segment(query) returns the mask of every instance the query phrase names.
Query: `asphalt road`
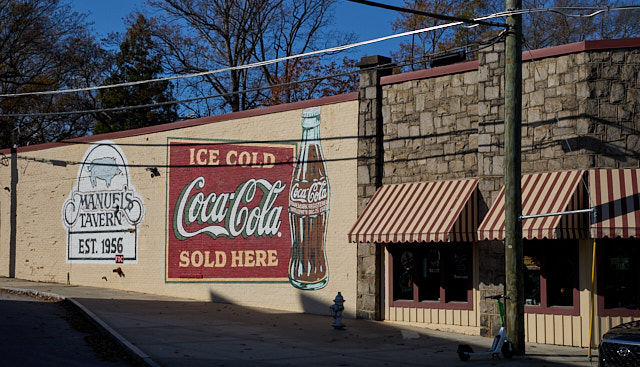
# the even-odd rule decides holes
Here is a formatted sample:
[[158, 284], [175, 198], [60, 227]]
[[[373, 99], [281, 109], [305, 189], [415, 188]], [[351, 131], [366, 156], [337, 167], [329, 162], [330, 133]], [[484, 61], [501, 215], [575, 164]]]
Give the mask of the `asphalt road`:
[[127, 367], [135, 365], [120, 347], [108, 337], [100, 333], [96, 327], [87, 320], [65, 301], [42, 299], [16, 294], [0, 292], [0, 366], [40, 366], [44, 367], [61, 366], [94, 366]]

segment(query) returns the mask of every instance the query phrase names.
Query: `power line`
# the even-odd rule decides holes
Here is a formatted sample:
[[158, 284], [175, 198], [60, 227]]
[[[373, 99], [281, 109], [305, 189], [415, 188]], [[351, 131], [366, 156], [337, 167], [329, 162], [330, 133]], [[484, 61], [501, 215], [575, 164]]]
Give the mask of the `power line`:
[[423, 30], [413, 31], [350, 44], [299, 54], [248, 64], [207, 71], [191, 74], [181, 75], [152, 79], [107, 85], [81, 88], [34, 92], [30, 92], [10, 94], [0, 94], [0, 97], [19, 97], [41, 95], [50, 95], [98, 90], [146, 84], [157, 82], [166, 81], [189, 78], [209, 75], [236, 70], [241, 70], [264, 66], [284, 61], [305, 57], [314, 56], [320, 54], [336, 52], [342, 51], [353, 48], [417, 33], [431, 31], [426, 28]]
[[[624, 5], [626, 6], [610, 7], [561, 7], [539, 8], [535, 8], [515, 10], [507, 10], [503, 12], [497, 13], [500, 16], [506, 16], [512, 14], [528, 14], [544, 12], [550, 12], [559, 14], [568, 17], [573, 17], [586, 18], [598, 15], [604, 12], [626, 10], [636, 10], [640, 9], [640, 5]], [[572, 14], [567, 12], [569, 11], [592, 11], [592, 13], [584, 14]]]
[[134, 105], [118, 107], [97, 109], [54, 112], [30, 113], [22, 113], [0, 114], [0, 117], [35, 117], [56, 116], [109, 112], [132, 110], [146, 108], [157, 108], [162, 106], [192, 102], [202, 100], [217, 98], [239, 94], [256, 92], [267, 89], [284, 87], [316, 81], [321, 81], [325, 79], [331, 79], [349, 75], [358, 72], [357, 70], [347, 72], [332, 74], [327, 76], [315, 77], [302, 80], [259, 87], [252, 88], [239, 91], [223, 93], [212, 95], [185, 99], [140, 105]]
[[[316, 81], [341, 77], [360, 72], [364, 70], [369, 70], [367, 68], [346, 72], [333, 74], [326, 76], [315, 77], [297, 81], [247, 89], [240, 91], [231, 92], [199, 97], [190, 98], [181, 100], [139, 105], [134, 105], [118, 107], [97, 109], [52, 112], [30, 113], [18, 113], [0, 114], [0, 117], [9, 117], [13, 118], [28, 117], [36, 117], [59, 116], [79, 114], [84, 114], [121, 111], [132, 110], [146, 108], [158, 108], [162, 106], [192, 102], [196, 101], [223, 97], [238, 94], [255, 92], [267, 89], [284, 87]], [[369, 69], [377, 68], [402, 67], [409, 65], [418, 63], [424, 60], [424, 56], [422, 56], [407, 60], [401, 64], [392, 64], [375, 66]]]
[[[322, 54], [342, 51], [358, 47], [394, 39], [456, 26], [466, 23], [471, 23], [518, 14], [527, 14], [539, 12], [553, 12], [570, 17], [592, 17], [606, 11], [631, 10], [635, 10], [640, 9], [640, 5], [629, 5], [631, 6], [611, 7], [564, 7], [542, 8], [515, 10], [508, 10], [477, 18], [462, 20], [420, 29], [409, 31], [350, 44], [323, 49], [249, 64], [212, 70], [196, 73], [130, 82], [99, 86], [69, 89], [62, 89], [50, 91], [30, 92], [10, 94], [0, 94], [0, 97], [8, 98], [41, 95], [50, 95], [90, 91], [147, 84], [151, 83], [204, 76], [236, 70], [240, 70], [263, 66], [294, 59]], [[566, 13], [567, 10], [595, 10], [591, 13], [578, 15]], [[492, 25], [502, 27], [505, 25], [489, 23]], [[403, 8], [398, 9], [408, 10]]]
[[[189, 78], [209, 75], [236, 70], [241, 70], [268, 65], [284, 61], [323, 54], [342, 51], [358, 47], [412, 35], [457, 26], [465, 23], [461, 21], [449, 23], [400, 33], [345, 45], [328, 48], [274, 59], [247, 64], [233, 67], [229, 67], [213, 70], [196, 73], [130, 82], [99, 86], [69, 89], [63, 89], [50, 91], [30, 92], [10, 94], [0, 94], [0, 97], [19, 97], [41, 95], [50, 95], [70, 93], [90, 91], [146, 84], [156, 82], [166, 81]], [[494, 18], [497, 16], [492, 15], [484, 17], [477, 18], [473, 20], [481, 20]]]
[[[33, 117], [56, 116], [122, 111], [146, 108], [157, 108], [166, 105], [178, 104], [223, 97], [238, 94], [255, 92], [266, 89], [284, 87], [320, 80], [341, 77], [358, 72], [358, 70], [313, 78], [267, 86], [259, 87], [238, 91], [180, 100], [149, 104], [117, 107], [109, 108], [60, 112], [28, 113], [0, 114], [0, 117]], [[608, 10], [622, 10], [639, 9], [640, 6], [626, 6], [617, 8], [579, 7], [546, 8], [532, 9], [525, 9], [512, 12], [508, 10], [476, 19], [486, 19], [505, 16], [512, 14], [520, 14], [542, 12], [553, 12], [569, 16], [560, 10], [597, 10], [589, 14], [579, 16], [591, 17]], [[359, 44], [379, 42], [384, 39], [388, 39], [402, 36], [408, 34], [420, 33], [461, 24], [461, 22], [451, 23], [417, 30], [389, 36], [357, 43]], [[400, 65], [396, 65], [378, 66], [378, 68], [391, 67], [401, 67], [416, 64], [425, 61], [425, 56], [419, 56], [405, 61]], [[501, 34], [488, 42], [489, 45], [499, 41], [504, 34], [504, 30]], [[342, 47], [349, 48], [356, 44], [337, 47]], [[471, 45], [460, 46], [454, 49], [466, 47]], [[155, 80], [149, 80], [146, 82], [151, 82]], [[118, 85], [113, 85], [110, 87], [115, 87]]]
[[465, 23], [479, 25], [483, 25], [495, 27], [507, 27], [507, 25], [505, 24], [488, 22], [483, 20], [458, 17], [441, 14], [433, 13], [412, 9], [400, 7], [379, 3], [373, 1], [363, 0], [346, 0], [348, 1], [365, 5], [396, 11], [414, 14], [423, 16], [442, 20], [446, 20]]
[[[170, 101], [140, 105], [133, 105], [117, 107], [96, 109], [67, 111], [32, 113], [16, 113], [0, 114], [0, 117], [10, 117], [14, 118], [31, 117], [49, 117], [82, 114], [123, 111], [147, 108], [158, 108], [167, 105], [179, 104], [203, 100], [224, 97], [239, 94], [256, 92], [267, 89], [278, 88], [307, 83], [309, 82], [327, 80], [341, 77], [367, 70], [400, 67], [417, 64], [424, 61], [426, 56], [420, 56], [405, 60], [400, 64], [393, 63], [380, 65], [369, 68], [364, 68], [357, 70], [317, 77], [284, 83], [252, 88], [239, 91], [218, 94], [200, 97], [196, 97], [174, 101]], [[491, 40], [487, 43], [475, 43], [466, 45], [462, 47], [472, 46], [478, 44], [484, 46], [480, 48], [487, 47], [497, 42], [501, 39], [502, 33], [500, 35]], [[453, 49], [459, 49], [460, 47], [456, 47]]]
[[[340, 73], [283, 83], [231, 92], [179, 100], [140, 105], [133, 105], [117, 107], [85, 110], [78, 110], [62, 112], [24, 113], [20, 113], [0, 114], [0, 117], [36, 117], [59, 116], [78, 114], [85, 114], [107, 112], [123, 111], [147, 108], [158, 108], [162, 106], [185, 103], [208, 99], [218, 98], [238, 94], [256, 92], [261, 90], [284, 87], [316, 81], [328, 80], [345, 76], [363, 71], [375, 69], [395, 68], [396, 67], [401, 68], [410, 65], [418, 64], [429, 59], [429, 56], [433, 57], [436, 53], [429, 55], [418, 56], [403, 60], [401, 64], [392, 63]], [[478, 45], [477, 51], [490, 46], [502, 40], [504, 31], [497, 36], [486, 42], [478, 42], [454, 47], [448, 50], [471, 47]]]

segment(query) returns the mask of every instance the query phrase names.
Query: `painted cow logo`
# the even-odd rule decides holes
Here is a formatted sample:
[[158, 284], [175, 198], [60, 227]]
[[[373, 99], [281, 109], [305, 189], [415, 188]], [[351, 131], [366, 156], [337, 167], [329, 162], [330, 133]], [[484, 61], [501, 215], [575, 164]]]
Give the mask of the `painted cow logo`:
[[93, 160], [89, 166], [88, 169], [91, 174], [90, 180], [92, 187], [96, 187], [98, 178], [106, 182], [107, 187], [110, 187], [112, 179], [117, 175], [121, 174], [122, 172], [116, 163], [116, 158], [112, 157], [104, 157], [102, 158], [98, 158]]

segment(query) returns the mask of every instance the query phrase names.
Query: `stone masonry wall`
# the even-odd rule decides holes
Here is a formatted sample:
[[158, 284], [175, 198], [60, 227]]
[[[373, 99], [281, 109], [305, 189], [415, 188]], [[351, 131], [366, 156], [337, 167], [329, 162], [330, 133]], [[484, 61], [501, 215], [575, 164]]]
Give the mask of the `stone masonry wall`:
[[477, 127], [478, 118], [477, 109], [477, 72], [467, 72], [459, 74], [447, 75], [430, 79], [418, 80], [387, 86], [383, 89], [384, 155], [384, 169], [383, 184], [463, 178], [476, 175], [478, 142]]
[[537, 172], [592, 168], [635, 168], [639, 166], [638, 129], [640, 125], [638, 110], [640, 99], [639, 85], [640, 49], [627, 49], [626, 50], [596, 51], [565, 55], [526, 63], [523, 68], [523, 119], [522, 172]]
[[[369, 200], [375, 193], [377, 188], [381, 185], [381, 179], [383, 175], [381, 158], [383, 129], [381, 123], [381, 99], [382, 89], [379, 81], [382, 76], [390, 74], [390, 59], [382, 56], [370, 56], [362, 59], [357, 65], [361, 68], [359, 89], [358, 144], [357, 183], [358, 196], [357, 201], [357, 214], [361, 214]], [[380, 320], [382, 304], [382, 279], [384, 272], [383, 251], [381, 247], [375, 244], [365, 243], [358, 243], [357, 269], [358, 277], [357, 282], [356, 317], [364, 319]]]
[[[383, 149], [384, 153], [382, 184], [430, 181], [475, 177], [479, 178], [479, 216], [481, 221], [503, 186], [504, 136], [504, 44], [499, 42], [481, 51], [478, 56], [479, 69], [470, 71], [422, 79], [415, 79], [382, 86]], [[628, 168], [640, 166], [640, 50], [635, 48], [598, 51], [593, 50], [535, 59], [535, 53], [525, 53], [523, 66], [522, 127], [522, 173], [598, 168]], [[479, 277], [475, 285], [481, 291], [502, 291], [504, 282], [504, 252], [501, 242], [484, 242], [478, 248]], [[490, 333], [498, 322], [494, 306], [480, 302], [480, 320], [485, 333]], [[534, 60], [527, 60], [533, 54]]]

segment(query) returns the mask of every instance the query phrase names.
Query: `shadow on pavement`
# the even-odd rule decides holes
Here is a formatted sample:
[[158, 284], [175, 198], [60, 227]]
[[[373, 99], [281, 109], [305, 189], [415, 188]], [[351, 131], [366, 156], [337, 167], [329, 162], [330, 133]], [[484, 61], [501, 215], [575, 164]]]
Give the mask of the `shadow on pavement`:
[[135, 364], [126, 351], [113, 341], [110, 335], [105, 335], [88, 320], [67, 300], [36, 298], [25, 295], [0, 291], [0, 348], [3, 352], [0, 365], [5, 366], [109, 366], [114, 367], [134, 366]]
[[490, 346], [492, 339], [439, 332], [415, 327], [393, 325], [388, 323], [349, 319], [343, 320], [347, 327], [342, 331], [331, 327], [333, 320], [328, 311], [328, 306], [304, 297], [305, 309], [326, 309], [326, 316], [287, 312], [234, 305], [212, 291], [211, 298], [217, 302], [189, 301], [112, 300], [83, 298], [75, 298], [94, 312], [120, 334], [163, 366], [253, 366], [257, 365], [298, 366], [393, 366], [397, 365], [416, 366], [435, 365], [462, 366], [471, 363], [478, 365], [545, 366], [572, 365], [565, 363], [555, 363], [547, 358], [530, 355], [509, 360], [485, 358], [464, 362], [459, 360], [456, 353], [458, 344], [469, 344], [477, 351], [484, 351]]

